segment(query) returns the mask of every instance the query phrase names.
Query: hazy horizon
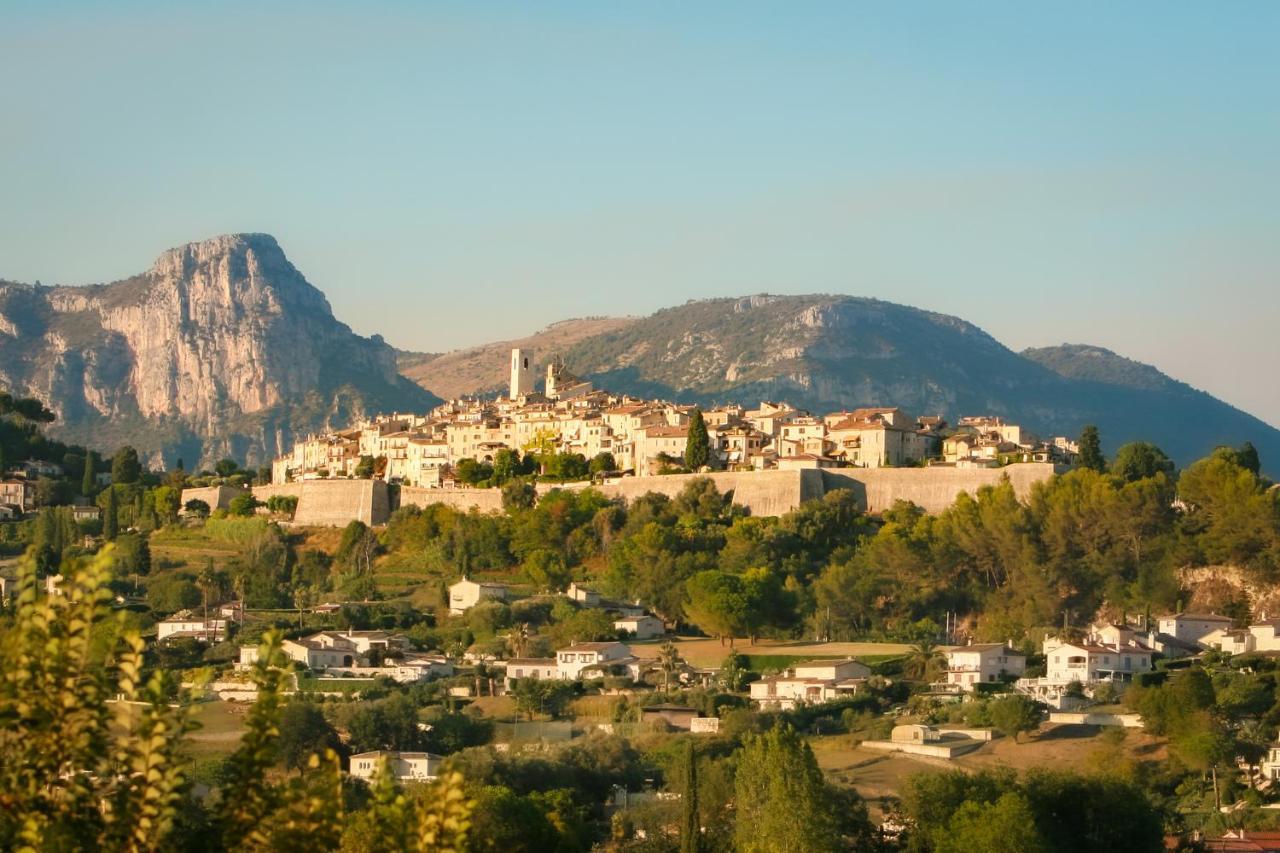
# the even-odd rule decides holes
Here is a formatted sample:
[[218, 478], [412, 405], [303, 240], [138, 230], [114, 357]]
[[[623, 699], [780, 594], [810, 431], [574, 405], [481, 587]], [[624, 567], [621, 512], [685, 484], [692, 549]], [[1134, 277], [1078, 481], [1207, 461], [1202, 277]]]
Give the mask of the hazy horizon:
[[259, 5], [14, 3], [0, 35], [0, 69], [13, 84], [0, 92], [9, 132], [0, 136], [0, 174], [8, 202], [0, 215], [0, 278], [84, 285], [143, 272], [163, 249], [233, 231], [270, 232], [346, 324], [407, 350], [440, 351], [525, 335], [566, 317], [642, 315], [692, 298], [822, 292], [874, 297], [965, 318], [1014, 350], [1068, 342], [1106, 346], [1280, 426], [1280, 340], [1273, 332], [1280, 308], [1278, 113], [1271, 108], [1280, 68], [1271, 40], [1280, 22], [1280, 6], [1258, 2], [1219, 7], [1084, 4], [1065, 9], [923, 3], [907, 7], [742, 4], [715, 12], [662, 4], [640, 7], [296, 3]]

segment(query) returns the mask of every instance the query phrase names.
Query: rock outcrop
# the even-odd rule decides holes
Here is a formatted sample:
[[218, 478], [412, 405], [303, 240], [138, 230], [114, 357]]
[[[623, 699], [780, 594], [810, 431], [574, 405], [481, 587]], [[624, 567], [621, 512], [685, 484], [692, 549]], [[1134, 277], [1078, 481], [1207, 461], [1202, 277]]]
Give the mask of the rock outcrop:
[[43, 287], [0, 282], [0, 385], [45, 399], [60, 417], [52, 433], [108, 451], [128, 441], [154, 463], [184, 457], [188, 465], [228, 455], [259, 465], [289, 445], [296, 434], [345, 423], [368, 410], [423, 410], [438, 400], [397, 373], [394, 350], [378, 337], [363, 338], [335, 319], [327, 300], [288, 260], [272, 236], [261, 234], [236, 234], [190, 244], [164, 252], [148, 272], [112, 284], [77, 287]]

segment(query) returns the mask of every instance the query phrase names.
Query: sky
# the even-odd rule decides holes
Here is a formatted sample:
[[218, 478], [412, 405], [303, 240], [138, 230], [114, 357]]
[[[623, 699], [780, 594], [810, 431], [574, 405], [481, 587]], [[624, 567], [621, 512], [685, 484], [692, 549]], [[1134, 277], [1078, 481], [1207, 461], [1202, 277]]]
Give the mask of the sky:
[[411, 350], [438, 351], [526, 334], [561, 318], [643, 314], [691, 299], [759, 293], [844, 293], [882, 298], [967, 318], [1013, 349], [1070, 342], [1097, 344], [1138, 359], [1280, 426], [1280, 50], [1280, 3], [1104, 2], [680, 3], [68, 2], [0, 0], [0, 277], [48, 284], [111, 281], [146, 269], [164, 248], [228, 232], [267, 231], [354, 330]]

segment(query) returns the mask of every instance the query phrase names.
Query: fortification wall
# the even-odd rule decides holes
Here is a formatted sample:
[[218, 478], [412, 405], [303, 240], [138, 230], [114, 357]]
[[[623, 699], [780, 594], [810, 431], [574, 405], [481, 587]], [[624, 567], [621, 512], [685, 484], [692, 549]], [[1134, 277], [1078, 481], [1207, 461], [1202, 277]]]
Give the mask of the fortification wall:
[[1004, 476], [1008, 476], [1018, 498], [1026, 500], [1034, 484], [1047, 479], [1059, 470], [1051, 463], [1017, 463], [1000, 468], [963, 468], [941, 467], [912, 468], [838, 469], [820, 471], [827, 491], [846, 487], [854, 492], [861, 506], [868, 512], [877, 513], [889, 508], [898, 500], [910, 501], [930, 513], [938, 513], [950, 506], [961, 492], [974, 493], [983, 486], [996, 486]]
[[379, 480], [318, 479], [286, 484], [254, 487], [253, 491], [256, 498], [263, 501], [274, 495], [289, 495], [298, 497], [298, 505], [294, 517], [294, 524], [317, 526], [344, 526], [355, 519], [371, 526], [385, 524], [390, 512], [387, 483]]
[[255, 498], [264, 503], [271, 497], [282, 496], [301, 497], [302, 482], [294, 482], [292, 483], [262, 485], [254, 486], [252, 490]]
[[687, 474], [631, 478], [626, 478], [616, 483], [596, 487], [608, 497], [621, 497], [630, 501], [652, 491], [675, 498], [692, 480], [708, 476], [722, 493], [732, 492], [733, 503], [747, 508], [753, 516], [779, 516], [796, 508], [804, 501], [819, 498], [824, 494], [824, 485], [819, 470], [802, 470], [776, 471], [750, 472], [717, 472], [703, 475]]
[[200, 500], [206, 503], [212, 511], [221, 508], [225, 509], [235, 497], [245, 493], [244, 489], [223, 485], [206, 487], [183, 489], [180, 500], [183, 507], [191, 500]]
[[[946, 467], [728, 472], [631, 478], [595, 487], [608, 497], [631, 501], [651, 491], [675, 497], [696, 477], [708, 476], [722, 493], [732, 492], [733, 502], [748, 509], [755, 516], [779, 516], [834, 489], [851, 489], [863, 510], [878, 514], [900, 500], [908, 500], [933, 514], [948, 508], [961, 492], [975, 493], [981, 486], [996, 485], [1007, 475], [1020, 499], [1026, 499], [1033, 485], [1053, 475], [1058, 469], [1047, 463], [1020, 463], [996, 469]], [[333, 479], [255, 487], [252, 492], [262, 502], [274, 495], [293, 495], [299, 498], [295, 524], [343, 526], [355, 518], [370, 524], [384, 524], [389, 514], [388, 488], [382, 481]], [[436, 489], [401, 487], [399, 500], [400, 506], [445, 504], [460, 510], [502, 511], [501, 489]], [[538, 485], [540, 494], [555, 488], [585, 488], [587, 483]], [[206, 490], [187, 490], [182, 497], [185, 503], [189, 493]]]
[[444, 504], [465, 512], [475, 508], [481, 512], [502, 511], [502, 500], [501, 489], [470, 489], [466, 488], [448, 489], [439, 489], [412, 487], [400, 487], [399, 502], [401, 507], [410, 505], [425, 507], [430, 504]]

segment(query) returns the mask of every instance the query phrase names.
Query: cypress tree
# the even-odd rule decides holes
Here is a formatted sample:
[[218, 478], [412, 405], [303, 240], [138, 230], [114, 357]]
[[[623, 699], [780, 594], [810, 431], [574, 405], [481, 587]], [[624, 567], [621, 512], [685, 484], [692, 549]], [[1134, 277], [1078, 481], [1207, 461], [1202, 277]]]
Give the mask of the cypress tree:
[[92, 496], [96, 487], [96, 462], [95, 464], [96, 453], [92, 451], [88, 451], [85, 458], [84, 471], [81, 488], [81, 493], [88, 498]]
[[700, 409], [695, 409], [690, 419], [688, 431], [685, 455], [685, 466], [692, 471], [696, 471], [709, 463], [710, 453], [709, 437], [704, 418]]
[[119, 530], [118, 525], [118, 512], [115, 487], [108, 487], [104, 510], [103, 534], [106, 540], [113, 541], [117, 538]]
[[687, 744], [685, 767], [684, 791], [682, 799], [682, 819], [680, 839], [680, 853], [701, 853], [701, 828], [698, 798], [696, 753], [692, 741]]
[[1106, 461], [1102, 453], [1098, 428], [1093, 425], [1086, 425], [1083, 429], [1079, 441], [1079, 463], [1081, 467], [1100, 472], [1106, 471]]

